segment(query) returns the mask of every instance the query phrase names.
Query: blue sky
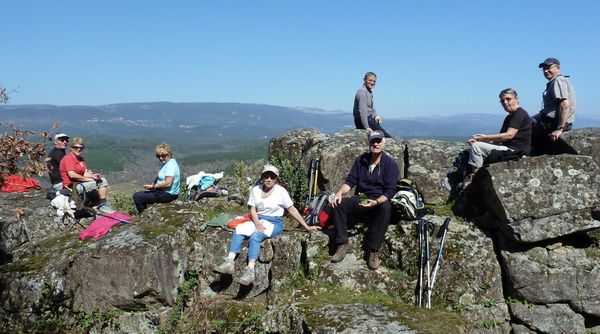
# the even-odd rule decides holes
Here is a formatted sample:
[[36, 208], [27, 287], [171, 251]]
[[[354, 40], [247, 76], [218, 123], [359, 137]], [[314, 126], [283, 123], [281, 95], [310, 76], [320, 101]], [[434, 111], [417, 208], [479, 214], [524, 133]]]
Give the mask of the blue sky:
[[570, 75], [577, 92], [578, 114], [595, 115], [600, 109], [600, 95], [597, 91], [600, 53], [599, 1], [359, 1], [132, 1], [73, 1], [0, 0], [0, 19], [2, 30], [0, 84], [9, 89], [19, 87], [11, 96], [10, 104], [42, 103], [64, 105], [97, 105], [126, 102], [168, 101], [173, 102], [234, 102], [309, 107], [351, 112], [354, 94], [367, 70], [379, 74], [374, 93], [376, 110], [384, 117], [413, 117], [459, 113], [503, 113], [496, 97], [500, 90], [511, 86], [519, 92], [522, 106], [532, 115], [538, 111], [546, 81], [536, 65], [546, 57], [557, 57], [561, 62], [562, 73]]

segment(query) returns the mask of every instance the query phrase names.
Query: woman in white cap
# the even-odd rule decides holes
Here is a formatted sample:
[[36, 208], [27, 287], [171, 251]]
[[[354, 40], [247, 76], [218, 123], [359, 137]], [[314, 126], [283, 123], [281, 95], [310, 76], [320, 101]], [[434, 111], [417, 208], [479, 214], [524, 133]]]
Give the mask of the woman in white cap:
[[268, 164], [263, 167], [261, 175], [261, 184], [253, 187], [250, 193], [248, 203], [250, 211], [251, 221], [244, 222], [236, 227], [233, 234], [228, 253], [223, 263], [213, 268], [217, 272], [230, 275], [234, 273], [234, 262], [236, 255], [240, 253], [241, 246], [244, 240], [248, 239], [248, 264], [238, 282], [243, 285], [248, 285], [254, 282], [255, 274], [254, 266], [258, 258], [262, 241], [282, 234], [284, 209], [288, 211], [291, 216], [307, 230], [317, 230], [321, 227], [307, 225], [298, 211], [294, 206], [287, 190], [278, 184], [279, 171], [275, 166]]

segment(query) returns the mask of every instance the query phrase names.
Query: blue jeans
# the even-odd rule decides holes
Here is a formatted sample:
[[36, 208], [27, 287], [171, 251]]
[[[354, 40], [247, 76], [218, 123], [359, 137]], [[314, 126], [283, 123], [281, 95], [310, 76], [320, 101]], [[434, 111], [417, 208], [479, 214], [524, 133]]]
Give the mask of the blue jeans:
[[254, 261], [258, 259], [260, 251], [260, 246], [262, 242], [267, 239], [275, 237], [283, 233], [283, 217], [276, 217], [259, 215], [259, 219], [263, 219], [268, 221], [274, 224], [274, 228], [272, 233], [270, 237], [261, 232], [255, 231], [250, 237], [243, 235], [233, 233], [229, 251], [236, 254], [240, 254], [241, 247], [244, 240], [249, 239], [248, 244], [248, 260]]

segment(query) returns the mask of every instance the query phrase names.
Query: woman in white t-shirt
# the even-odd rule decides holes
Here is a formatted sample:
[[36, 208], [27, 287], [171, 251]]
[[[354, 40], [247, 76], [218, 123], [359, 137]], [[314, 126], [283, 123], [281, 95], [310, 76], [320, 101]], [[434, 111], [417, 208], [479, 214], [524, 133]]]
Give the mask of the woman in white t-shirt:
[[287, 209], [290, 215], [307, 230], [319, 230], [320, 226], [308, 226], [298, 211], [294, 206], [287, 190], [278, 184], [279, 172], [275, 166], [266, 164], [261, 174], [261, 184], [253, 187], [250, 193], [248, 203], [252, 220], [242, 223], [235, 228], [231, 241], [228, 255], [222, 264], [213, 268], [217, 272], [230, 275], [234, 273], [234, 261], [236, 256], [240, 251], [243, 241], [248, 239], [248, 264], [238, 282], [246, 286], [253, 283], [255, 275], [254, 267], [259, 255], [261, 242], [279, 235], [283, 232], [283, 220], [284, 210]]

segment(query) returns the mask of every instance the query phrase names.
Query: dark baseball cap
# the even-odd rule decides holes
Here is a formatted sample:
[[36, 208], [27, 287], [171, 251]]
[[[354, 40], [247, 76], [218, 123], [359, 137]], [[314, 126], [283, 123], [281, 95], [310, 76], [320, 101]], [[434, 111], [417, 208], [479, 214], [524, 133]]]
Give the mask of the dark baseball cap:
[[539, 68], [541, 68], [545, 67], [550, 66], [553, 64], [560, 65], [560, 63], [558, 59], [554, 58], [548, 58], [543, 61], [543, 62], [538, 65]]
[[369, 135], [368, 138], [369, 144], [372, 140], [376, 139], [380, 139], [384, 138], [384, 134], [381, 131], [377, 130], [376, 131], [372, 131]]

